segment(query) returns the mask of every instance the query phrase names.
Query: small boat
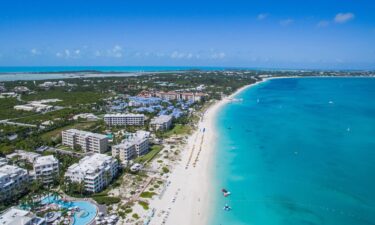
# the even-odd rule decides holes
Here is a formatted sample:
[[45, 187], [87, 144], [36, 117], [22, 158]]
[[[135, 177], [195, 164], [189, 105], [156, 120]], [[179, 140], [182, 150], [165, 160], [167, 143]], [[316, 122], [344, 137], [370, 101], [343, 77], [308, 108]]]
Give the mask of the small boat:
[[230, 195], [231, 193], [225, 189], [223, 187], [222, 191], [225, 198], [226, 197]]
[[232, 208], [227, 205], [229, 204], [225, 204], [225, 207], [224, 205], [223, 210], [228, 211], [232, 210], [230, 209]]

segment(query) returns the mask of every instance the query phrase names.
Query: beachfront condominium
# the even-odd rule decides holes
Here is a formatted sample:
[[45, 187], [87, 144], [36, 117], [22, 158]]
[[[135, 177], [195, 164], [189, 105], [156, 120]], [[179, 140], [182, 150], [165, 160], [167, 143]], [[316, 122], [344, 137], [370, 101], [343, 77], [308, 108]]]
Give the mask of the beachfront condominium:
[[32, 176], [33, 174], [34, 179], [40, 180], [43, 184], [49, 184], [53, 182], [56, 177], [57, 179], [59, 172], [59, 162], [53, 155], [49, 155], [47, 156], [43, 156], [39, 157], [34, 161], [33, 166], [33, 171]]
[[144, 125], [145, 117], [143, 114], [107, 114], [104, 116], [104, 120], [107, 125], [112, 126], [118, 126], [116, 125], [122, 126], [126, 125], [135, 126], [142, 126]]
[[116, 157], [118, 156], [119, 157], [121, 161], [125, 162], [130, 160], [136, 157], [146, 154], [149, 150], [149, 142], [150, 132], [144, 131], [136, 131], [138, 132], [132, 134], [128, 134], [128, 137], [124, 140], [123, 140], [121, 144], [113, 146], [112, 147], [112, 156]]
[[150, 125], [153, 130], [156, 131], [160, 130], [163, 131], [167, 130], [171, 127], [172, 123], [172, 116], [170, 115], [161, 115], [159, 116], [154, 118], [150, 121]]
[[70, 147], [74, 149], [76, 149], [78, 145], [84, 152], [89, 152], [102, 153], [106, 151], [107, 151], [108, 143], [108, 139], [106, 135], [98, 134], [79, 130], [75, 129], [71, 129], [63, 131], [62, 132], [62, 144]]
[[0, 200], [10, 198], [16, 195], [25, 191], [30, 179], [27, 170], [21, 168], [16, 166], [3, 164], [0, 168]]
[[83, 157], [79, 162], [72, 165], [68, 168], [65, 174], [65, 178], [72, 182], [83, 183], [86, 191], [94, 193], [100, 191], [108, 185], [116, 175], [118, 172], [118, 164], [117, 160], [110, 156], [103, 154], [93, 153], [95, 154]]
[[0, 224], [3, 225], [42, 225], [46, 224], [46, 222], [44, 218], [37, 217], [36, 215], [29, 211], [16, 207], [12, 207], [0, 213]]

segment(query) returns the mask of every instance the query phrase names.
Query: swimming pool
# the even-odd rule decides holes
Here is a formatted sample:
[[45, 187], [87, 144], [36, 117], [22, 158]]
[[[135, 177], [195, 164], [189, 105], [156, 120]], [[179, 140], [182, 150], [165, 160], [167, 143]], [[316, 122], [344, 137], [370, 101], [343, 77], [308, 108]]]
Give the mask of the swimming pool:
[[97, 207], [92, 203], [88, 201], [64, 201], [59, 198], [61, 197], [52, 196], [48, 196], [42, 199], [42, 204], [50, 204], [54, 203], [59, 205], [64, 208], [68, 209], [69, 208], [73, 208], [77, 207], [81, 210], [78, 212], [74, 213], [74, 221], [73, 225], [86, 225], [90, 223], [95, 217], [98, 211]]

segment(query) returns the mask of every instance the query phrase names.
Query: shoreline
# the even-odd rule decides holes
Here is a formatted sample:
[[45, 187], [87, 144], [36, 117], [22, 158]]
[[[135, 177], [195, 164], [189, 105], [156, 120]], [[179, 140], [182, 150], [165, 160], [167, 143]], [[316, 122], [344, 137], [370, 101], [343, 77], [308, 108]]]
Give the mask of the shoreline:
[[212, 185], [215, 178], [213, 164], [215, 149], [216, 148], [213, 144], [217, 138], [215, 123], [218, 113], [222, 107], [231, 102], [233, 98], [245, 90], [260, 84], [270, 79], [263, 79], [251, 84], [247, 85], [240, 88], [230, 95], [212, 104], [203, 114], [193, 134], [189, 136], [187, 144], [181, 155], [181, 159], [174, 168], [168, 179], [169, 184], [162, 197], [151, 201], [150, 206], [155, 209], [156, 215], [161, 214], [160, 218], [154, 216], [149, 225], [160, 224], [164, 221], [166, 225], [173, 225], [177, 224], [182, 225], [200, 224], [204, 225], [208, 224], [211, 218], [213, 209], [210, 204], [216, 201], [212, 192], [214, 189]]

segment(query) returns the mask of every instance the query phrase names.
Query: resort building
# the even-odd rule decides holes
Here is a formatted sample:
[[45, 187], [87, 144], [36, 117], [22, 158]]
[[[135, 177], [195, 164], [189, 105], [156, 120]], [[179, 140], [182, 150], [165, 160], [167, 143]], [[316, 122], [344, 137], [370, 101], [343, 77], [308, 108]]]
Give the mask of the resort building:
[[21, 94], [25, 93], [30, 92], [30, 89], [24, 86], [18, 86], [14, 87], [13, 91], [17, 93], [23, 93]]
[[46, 156], [42, 156], [36, 159], [33, 164], [33, 175], [34, 179], [36, 179], [41, 180], [43, 184], [48, 184], [52, 182], [57, 175], [58, 177], [59, 169], [59, 162], [53, 155], [50, 155]]
[[108, 185], [118, 172], [118, 165], [117, 160], [110, 156], [102, 154], [94, 153], [93, 155], [87, 156], [83, 158], [77, 163], [70, 166], [64, 176], [72, 182], [83, 182], [87, 192], [99, 192]]
[[22, 150], [15, 150], [15, 152], [10, 154], [6, 155], [6, 157], [8, 160], [12, 160], [16, 159], [20, 160], [24, 160], [30, 163], [33, 163], [37, 158], [41, 156], [40, 154], [34, 152], [30, 152]]
[[156, 131], [160, 130], [163, 131], [167, 130], [171, 127], [172, 123], [172, 116], [168, 115], [161, 115], [159, 116], [154, 118], [150, 121], [150, 125], [153, 130]]
[[0, 167], [5, 166], [3, 165], [7, 165], [8, 161], [6, 158], [0, 157]]
[[21, 168], [16, 166], [10, 165], [4, 165], [0, 167], [0, 199], [9, 198], [16, 194], [24, 191], [28, 182], [29, 182], [29, 176], [27, 170]]
[[138, 131], [135, 133], [127, 135], [129, 136], [124, 140], [123, 140], [121, 144], [113, 146], [112, 147], [112, 156], [115, 157], [119, 157], [121, 161], [125, 162], [130, 160], [134, 158], [134, 157], [138, 157], [145, 154], [149, 151], [149, 142], [150, 132], [144, 131]]
[[129, 125], [142, 126], [144, 125], [145, 117], [143, 114], [107, 114], [104, 116], [104, 120], [106, 124], [110, 126], [123, 125]]
[[36, 216], [36, 215], [29, 211], [20, 209], [16, 207], [12, 207], [0, 213], [0, 224], [3, 225], [42, 225], [46, 224], [46, 223], [45, 219]]
[[187, 92], [183, 93], [174, 91], [164, 92], [163, 91], [157, 92], [156, 92], [143, 91], [139, 93], [138, 96], [148, 98], [153, 97], [157, 97], [166, 100], [185, 100], [195, 102], [203, 100], [201, 99], [207, 96], [207, 94], [199, 92]]
[[107, 151], [108, 143], [108, 139], [106, 135], [88, 132], [75, 129], [71, 129], [63, 131], [62, 132], [62, 144], [70, 147], [74, 149], [78, 146], [85, 152], [89, 152], [102, 153], [106, 151]]
[[115, 157], [119, 157], [121, 161], [125, 162], [130, 160], [136, 157], [136, 149], [134, 144], [129, 142], [123, 142], [123, 143], [116, 145], [112, 146], [112, 156]]

